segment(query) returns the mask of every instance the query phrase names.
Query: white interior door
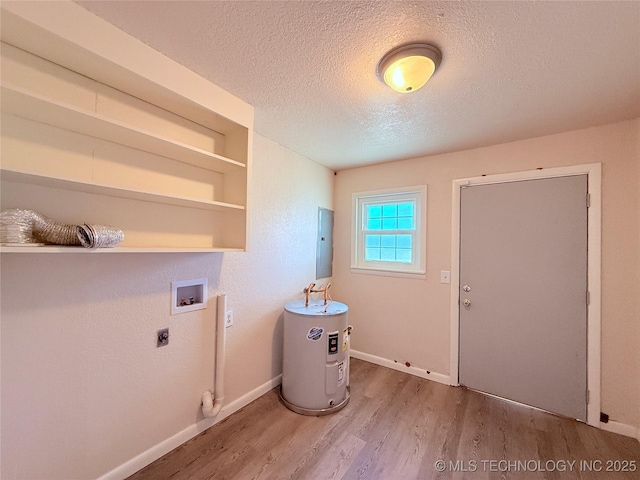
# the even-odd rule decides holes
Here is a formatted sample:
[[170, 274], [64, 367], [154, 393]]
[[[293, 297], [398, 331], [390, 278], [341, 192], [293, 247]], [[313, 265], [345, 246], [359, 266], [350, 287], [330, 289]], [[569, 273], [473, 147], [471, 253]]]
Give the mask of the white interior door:
[[587, 195], [588, 191], [587, 174], [562, 177], [463, 187], [461, 191], [460, 216], [460, 254], [459, 383], [468, 387], [581, 420], [587, 419]]

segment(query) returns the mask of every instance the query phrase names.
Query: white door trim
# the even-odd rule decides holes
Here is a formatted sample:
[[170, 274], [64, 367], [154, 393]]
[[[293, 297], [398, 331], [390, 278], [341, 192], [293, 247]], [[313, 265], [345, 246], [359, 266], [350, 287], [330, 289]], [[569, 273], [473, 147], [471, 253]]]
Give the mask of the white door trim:
[[601, 163], [552, 168], [468, 178], [454, 180], [452, 187], [451, 283], [451, 306], [450, 377], [451, 385], [458, 385], [459, 371], [459, 294], [460, 210], [460, 191], [463, 186], [499, 183], [584, 174], [588, 174], [588, 191], [590, 195], [590, 207], [588, 211], [588, 290], [590, 294], [590, 302], [587, 308], [588, 321], [587, 328], [587, 384], [589, 392], [589, 401], [587, 407], [587, 424], [600, 427], [600, 404], [601, 352], [600, 348], [601, 328]]

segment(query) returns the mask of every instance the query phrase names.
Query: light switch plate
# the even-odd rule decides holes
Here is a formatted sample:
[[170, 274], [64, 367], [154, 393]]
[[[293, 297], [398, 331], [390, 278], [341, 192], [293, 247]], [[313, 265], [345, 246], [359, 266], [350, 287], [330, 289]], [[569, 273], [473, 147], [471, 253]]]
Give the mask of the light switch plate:
[[448, 284], [451, 282], [450, 277], [450, 271], [443, 271], [445, 270], [441, 271], [441, 276], [440, 283], [444, 284]]

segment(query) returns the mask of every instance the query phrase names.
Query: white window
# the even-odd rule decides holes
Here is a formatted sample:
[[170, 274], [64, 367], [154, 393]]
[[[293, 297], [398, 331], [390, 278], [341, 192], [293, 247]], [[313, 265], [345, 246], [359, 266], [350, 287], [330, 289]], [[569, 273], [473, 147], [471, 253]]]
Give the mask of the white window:
[[353, 194], [353, 208], [354, 213], [351, 270], [356, 273], [377, 273], [383, 275], [394, 275], [424, 277], [425, 273], [426, 229], [426, 202], [427, 186], [423, 186], [381, 191], [357, 193]]

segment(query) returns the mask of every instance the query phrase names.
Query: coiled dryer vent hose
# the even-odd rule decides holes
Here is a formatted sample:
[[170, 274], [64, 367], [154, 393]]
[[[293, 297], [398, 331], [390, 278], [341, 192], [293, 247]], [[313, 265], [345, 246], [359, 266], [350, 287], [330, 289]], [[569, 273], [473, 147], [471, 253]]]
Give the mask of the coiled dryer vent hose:
[[15, 209], [11, 209], [2, 212], [0, 221], [2, 226], [2, 243], [45, 243], [61, 245], [81, 245], [80, 239], [78, 238], [76, 225], [72, 225], [62, 224], [32, 210]]
[[1, 212], [0, 217], [0, 243], [41, 243], [71, 246], [83, 246], [88, 248], [107, 247], [114, 247], [124, 239], [124, 232], [117, 228], [108, 226], [87, 224], [81, 225], [70, 225], [57, 222], [32, 210], [12, 209]]

